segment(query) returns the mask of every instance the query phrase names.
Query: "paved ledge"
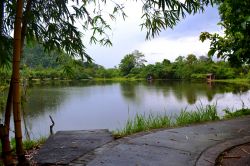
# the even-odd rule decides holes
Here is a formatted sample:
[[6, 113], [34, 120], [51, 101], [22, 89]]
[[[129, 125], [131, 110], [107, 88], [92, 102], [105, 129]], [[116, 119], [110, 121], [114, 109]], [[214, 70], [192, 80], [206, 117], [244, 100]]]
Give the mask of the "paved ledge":
[[83, 130], [81, 131], [59, 131], [54, 135], [49, 137], [49, 138], [46, 142], [41, 148], [38, 153], [35, 157], [35, 161], [36, 161], [38, 165], [67, 165], [73, 160], [99, 147], [113, 140], [113, 138], [111, 134], [108, 130]]

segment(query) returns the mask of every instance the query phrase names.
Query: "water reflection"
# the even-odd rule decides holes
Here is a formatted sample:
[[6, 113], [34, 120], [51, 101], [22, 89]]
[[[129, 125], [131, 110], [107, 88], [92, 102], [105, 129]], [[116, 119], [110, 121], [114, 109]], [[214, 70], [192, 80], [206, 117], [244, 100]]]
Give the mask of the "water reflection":
[[134, 101], [136, 98], [136, 86], [138, 86], [138, 83], [133, 82], [129, 81], [131, 82], [121, 82], [120, 85], [121, 90], [122, 94], [126, 100], [127, 99], [130, 101]]

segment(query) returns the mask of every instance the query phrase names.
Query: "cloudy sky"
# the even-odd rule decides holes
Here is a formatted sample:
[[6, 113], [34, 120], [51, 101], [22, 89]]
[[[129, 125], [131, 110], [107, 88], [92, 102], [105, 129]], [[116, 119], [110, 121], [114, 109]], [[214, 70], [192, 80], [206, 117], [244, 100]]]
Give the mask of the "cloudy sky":
[[201, 32], [206, 31], [211, 33], [216, 32], [221, 33], [222, 29], [217, 24], [219, 21], [219, 16], [218, 11], [216, 7], [207, 7], [204, 13], [200, 13], [195, 15], [189, 15], [183, 20], [181, 20], [173, 30], [169, 29], [160, 33], [160, 36], [150, 40], [145, 40], [146, 32], [141, 30], [140, 23], [142, 23], [141, 16], [141, 4], [134, 2], [129, 2], [125, 7], [125, 12], [128, 16], [125, 21], [121, 18], [118, 18], [115, 22], [111, 24], [112, 31], [111, 34], [111, 38], [113, 45], [112, 47], [103, 47], [99, 45], [91, 45], [87, 46], [87, 53], [94, 59], [95, 63], [99, 64], [107, 68], [111, 68], [115, 66], [118, 66], [121, 60], [125, 55], [134, 51], [134, 50], [138, 50], [144, 54], [148, 64], [152, 64], [156, 62], [160, 62], [164, 59], [168, 59], [173, 62], [178, 56], [185, 56], [192, 53], [198, 56], [205, 55], [207, 54], [209, 47], [209, 43], [207, 42], [203, 43], [199, 41], [199, 36]]

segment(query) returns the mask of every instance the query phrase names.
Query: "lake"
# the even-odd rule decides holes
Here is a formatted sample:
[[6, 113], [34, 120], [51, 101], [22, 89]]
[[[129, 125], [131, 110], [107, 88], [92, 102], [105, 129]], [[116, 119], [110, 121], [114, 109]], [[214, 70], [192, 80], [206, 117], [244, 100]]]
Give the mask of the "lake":
[[167, 81], [154, 81], [150, 82], [144, 81], [126, 81], [122, 82], [102, 81], [76, 81], [72, 82], [66, 81], [57, 81], [45, 82], [42, 84], [31, 84], [28, 91], [28, 97], [23, 109], [24, 113], [24, 125], [23, 123], [24, 133], [32, 138], [36, 138], [49, 134], [49, 127], [51, 123], [49, 116], [50, 114], [55, 122], [54, 131], [63, 130], [72, 130], [101, 129], [106, 128], [111, 130], [115, 130], [123, 127], [129, 117], [132, 118], [136, 113], [145, 114], [151, 113], [156, 114], [161, 114], [165, 113], [172, 116], [179, 113], [183, 109], [192, 110], [197, 106], [211, 104], [216, 104], [220, 115], [224, 115], [222, 109], [227, 108], [235, 109], [242, 108], [242, 103], [249, 107], [250, 99], [250, 92], [249, 87], [232, 84], [216, 83], [209, 84], [205, 82], [175, 81]]

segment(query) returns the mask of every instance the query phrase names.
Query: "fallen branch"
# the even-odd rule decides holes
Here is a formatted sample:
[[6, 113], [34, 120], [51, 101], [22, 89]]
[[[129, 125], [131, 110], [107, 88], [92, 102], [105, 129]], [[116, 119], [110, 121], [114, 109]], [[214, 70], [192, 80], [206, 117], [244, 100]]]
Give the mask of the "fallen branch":
[[216, 164], [215, 163], [207, 159], [203, 159], [206, 161], [212, 164]]
[[50, 125], [50, 134], [53, 135], [54, 134], [53, 129], [53, 128], [55, 124], [55, 123], [51, 116], [49, 114], [50, 119], [52, 123], [52, 125]]
[[241, 156], [226, 156], [222, 157], [227, 159], [228, 158], [241, 158]]

